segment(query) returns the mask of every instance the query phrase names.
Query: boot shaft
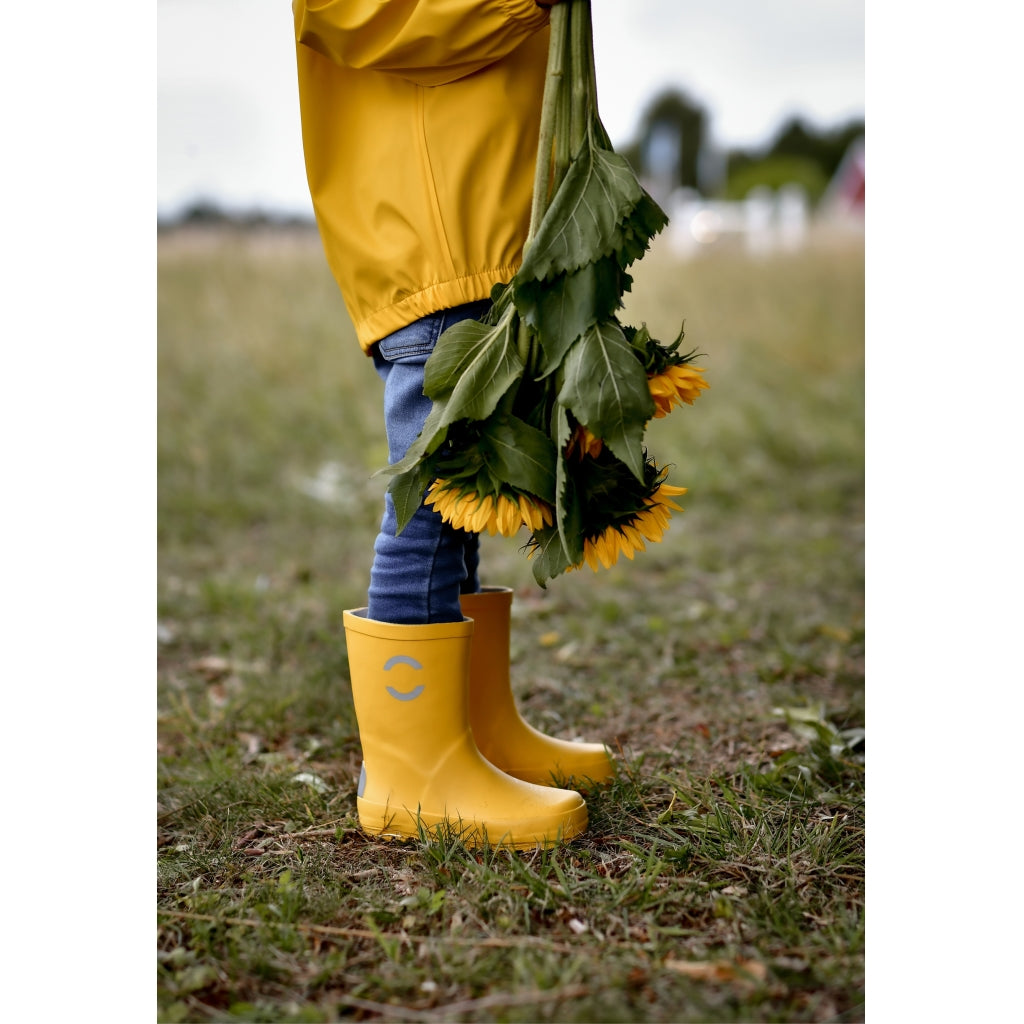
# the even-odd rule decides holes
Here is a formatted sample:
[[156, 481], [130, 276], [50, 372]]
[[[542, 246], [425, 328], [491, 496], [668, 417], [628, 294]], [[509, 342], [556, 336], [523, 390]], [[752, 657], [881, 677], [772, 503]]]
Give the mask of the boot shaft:
[[548, 736], [533, 727], [520, 716], [511, 685], [510, 670], [510, 628], [513, 593], [509, 588], [486, 588], [479, 593], [462, 595], [460, 600], [463, 613], [474, 621], [469, 692], [470, 721], [476, 743], [484, 756], [502, 770], [519, 779], [541, 784], [572, 778], [600, 783], [610, 780], [614, 772], [614, 764], [606, 747], [602, 744], [572, 742]]
[[472, 735], [469, 710], [470, 648], [474, 630], [473, 621], [420, 626], [387, 624], [366, 618], [365, 609], [344, 612], [353, 697], [363, 753], [363, 769], [356, 803], [361, 826], [372, 834], [417, 837], [421, 829], [452, 828], [470, 845], [482, 842], [525, 848], [567, 840], [585, 830], [587, 819], [586, 804], [576, 792], [539, 786], [508, 776], [483, 757]]
[[389, 624], [366, 618], [365, 608], [343, 613], [355, 711], [363, 747], [383, 745], [397, 750], [413, 761], [429, 760], [427, 752], [437, 750], [440, 729], [457, 737], [469, 729], [468, 677], [474, 626], [472, 621], [414, 626]]
[[464, 615], [473, 620], [474, 626], [470, 664], [469, 715], [476, 740], [482, 751], [490, 748], [495, 735], [517, 718], [518, 714], [511, 688], [510, 669], [510, 626], [513, 592], [506, 588], [486, 588], [478, 593], [461, 595], [460, 602]]

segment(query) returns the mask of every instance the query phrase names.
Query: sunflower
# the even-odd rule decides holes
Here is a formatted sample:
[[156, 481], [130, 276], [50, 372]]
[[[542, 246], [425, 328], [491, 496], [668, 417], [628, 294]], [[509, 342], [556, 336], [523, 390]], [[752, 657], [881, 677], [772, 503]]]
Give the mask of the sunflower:
[[610, 568], [622, 555], [633, 561], [636, 552], [646, 550], [647, 542], [659, 542], [669, 526], [670, 510], [683, 511], [674, 500], [688, 490], [666, 483], [668, 468], [659, 468], [653, 459], [645, 456], [643, 479], [639, 481], [627, 466], [610, 453], [607, 447], [597, 459], [586, 458], [569, 469], [571, 481], [565, 494], [576, 510], [565, 514], [582, 525], [575, 553], [559, 567], [550, 552], [552, 542], [557, 539], [557, 532], [547, 528], [539, 537], [535, 535], [527, 546], [529, 555], [542, 554], [546, 564], [560, 572], [580, 568], [587, 563], [595, 572], [601, 567]]
[[575, 453], [579, 459], [589, 456], [596, 459], [603, 451], [603, 440], [595, 435], [586, 427], [578, 423], [566, 449], [566, 454], [571, 455]]
[[654, 418], [664, 417], [678, 404], [684, 402], [692, 405], [702, 389], [707, 389], [710, 385], [701, 377], [702, 369], [685, 362], [668, 366], [661, 372], [649, 376], [648, 385], [656, 407]]
[[[584, 561], [596, 572], [600, 566], [611, 568], [621, 554], [632, 560], [636, 552], [646, 550], [645, 540], [658, 543], [669, 526], [670, 509], [684, 510], [671, 499], [687, 492], [687, 488], [674, 486], [661, 482], [651, 495], [644, 499], [643, 506], [626, 520], [614, 523], [595, 536], [584, 538]], [[582, 562], [570, 568], [582, 567]]]
[[538, 499], [520, 492], [488, 494], [481, 494], [471, 490], [462, 490], [448, 481], [439, 479], [432, 482], [423, 503], [431, 506], [453, 527], [476, 533], [486, 531], [491, 535], [514, 536], [524, 524], [533, 532], [553, 524], [552, 508]]

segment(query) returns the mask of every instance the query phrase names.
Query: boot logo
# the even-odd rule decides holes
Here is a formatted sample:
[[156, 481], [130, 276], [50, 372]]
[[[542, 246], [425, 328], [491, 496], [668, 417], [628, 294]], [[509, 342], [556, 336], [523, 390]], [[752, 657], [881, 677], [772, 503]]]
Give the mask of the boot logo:
[[[424, 692], [424, 686], [421, 684], [408, 691], [402, 691], [390, 686], [386, 686], [386, 692], [395, 699], [405, 702], [415, 700]], [[416, 670], [423, 670], [422, 664], [410, 657], [403, 655], [398, 655], [389, 659], [383, 666], [384, 671], [389, 671], [397, 665], [405, 664]]]

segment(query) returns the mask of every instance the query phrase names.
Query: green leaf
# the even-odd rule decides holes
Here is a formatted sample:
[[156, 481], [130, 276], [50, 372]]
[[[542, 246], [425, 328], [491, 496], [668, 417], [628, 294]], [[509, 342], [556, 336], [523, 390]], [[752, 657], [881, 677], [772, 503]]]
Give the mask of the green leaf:
[[503, 283], [499, 282], [492, 287], [490, 294], [491, 308], [487, 314], [481, 318], [482, 321], [493, 325], [497, 324], [503, 317], [511, 300], [512, 294], [511, 283]]
[[[592, 131], [588, 131], [584, 141], [551, 202], [526, 253], [517, 278], [545, 280], [562, 273], [570, 273], [620, 251], [626, 242], [626, 231], [638, 238], [653, 224], [650, 207], [654, 203], [641, 187], [631, 166], [622, 156], [596, 145]], [[637, 206], [643, 207], [635, 221], [630, 218]]]
[[619, 325], [613, 321], [603, 321], [585, 332], [569, 351], [564, 364], [564, 381], [558, 398], [595, 436], [600, 437], [641, 482], [644, 478], [643, 437], [647, 421], [653, 416], [655, 409], [643, 367]]
[[571, 438], [572, 430], [566, 409], [563, 405], [557, 404], [553, 416], [557, 447], [559, 452], [556, 469], [556, 499], [555, 503], [556, 523], [562, 547], [569, 564], [577, 564], [583, 557], [582, 512], [580, 497], [567, 465], [565, 452]]
[[562, 275], [550, 282], [516, 281], [516, 304], [524, 320], [536, 330], [542, 351], [539, 373], [541, 378], [554, 371], [561, 363], [571, 345], [586, 331], [600, 321], [609, 318], [621, 305], [621, 295], [628, 287], [629, 277], [622, 271], [613, 255], [572, 273]]
[[536, 532], [533, 536], [531, 546], [531, 561], [534, 578], [541, 587], [545, 587], [547, 581], [565, 572], [572, 564], [567, 558], [561, 542], [558, 529], [552, 526]]
[[393, 478], [388, 488], [395, 505], [397, 517], [397, 534], [401, 533], [422, 503], [424, 493], [434, 474], [431, 464], [427, 462], [420, 462]]
[[460, 321], [442, 334], [425, 366], [424, 393], [436, 402], [447, 398], [445, 410], [440, 422], [442, 426], [462, 419], [484, 420], [492, 413], [500, 400], [523, 375], [524, 365], [518, 351], [518, 320], [512, 309], [495, 327], [473, 320]]
[[625, 268], [642, 257], [649, 247], [651, 240], [669, 223], [665, 213], [647, 193], [643, 192], [641, 199], [631, 212], [627, 223], [623, 225], [623, 241], [617, 250], [621, 267]]
[[516, 393], [508, 411], [534, 428], [537, 428], [547, 436], [554, 437], [549, 431], [551, 411], [554, 406], [557, 387], [554, 378], [540, 379], [530, 376], [529, 369]]
[[623, 325], [623, 331], [626, 338], [641, 362], [645, 367], [645, 372], [650, 372], [650, 368], [647, 364], [649, 347], [652, 341], [650, 333], [645, 322], [639, 328]]
[[393, 476], [409, 470], [421, 459], [434, 453], [446, 439], [450, 424], [447, 420], [447, 402], [442, 400], [434, 403], [420, 433], [400, 461], [377, 472]]
[[477, 449], [495, 478], [538, 497], [549, 503], [554, 502], [556, 449], [554, 444], [546, 434], [515, 417], [510, 417], [490, 426], [480, 438]]

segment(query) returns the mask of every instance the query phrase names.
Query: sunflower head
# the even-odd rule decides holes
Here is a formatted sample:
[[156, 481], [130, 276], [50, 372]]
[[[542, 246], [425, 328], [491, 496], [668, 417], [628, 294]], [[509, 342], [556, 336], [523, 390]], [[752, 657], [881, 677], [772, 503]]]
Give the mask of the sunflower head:
[[595, 435], [586, 427], [581, 424], [577, 424], [565, 451], [567, 456], [575, 455], [580, 460], [586, 457], [597, 458], [602, 452], [604, 445], [603, 440]]
[[583, 559], [569, 569], [579, 568], [585, 563], [596, 572], [600, 567], [609, 568], [616, 563], [621, 554], [632, 561], [636, 552], [646, 550], [646, 541], [659, 542], [669, 526], [670, 510], [684, 511], [673, 499], [686, 493], [687, 489], [666, 483], [667, 469], [659, 469], [651, 459], [645, 465], [645, 483], [643, 487], [631, 488], [631, 494], [621, 495], [619, 509], [605, 524], [586, 531], [583, 542]]
[[627, 466], [605, 448], [597, 458], [586, 457], [566, 465], [568, 476], [564, 499], [568, 504], [563, 513], [566, 521], [575, 524], [568, 539], [554, 527], [535, 530], [527, 544], [528, 557], [536, 560], [534, 574], [540, 581], [588, 564], [592, 569], [609, 568], [622, 556], [632, 560], [637, 551], [644, 551], [648, 542], [659, 542], [668, 528], [671, 510], [683, 511], [673, 499], [685, 493], [687, 489], [666, 483], [667, 469], [658, 467], [652, 459], [645, 457], [643, 480], [638, 480]]
[[675, 406], [684, 402], [691, 406], [702, 390], [707, 389], [709, 385], [702, 376], [703, 368], [694, 366], [689, 363], [678, 363], [667, 367], [661, 372], [648, 377], [648, 385], [656, 407], [654, 418], [665, 417]]
[[692, 365], [697, 355], [696, 349], [684, 354], [678, 351], [685, 335], [683, 327], [672, 344], [666, 345], [651, 336], [644, 323], [640, 328], [624, 328], [627, 337], [642, 364], [647, 375], [650, 392], [656, 408], [654, 418], [660, 418], [666, 415], [677, 405], [683, 403], [691, 404], [708, 385], [702, 376], [703, 368]]
[[551, 507], [533, 496], [505, 488], [491, 494], [464, 488], [451, 481], [439, 479], [432, 483], [424, 499], [425, 504], [432, 507], [453, 527], [474, 533], [487, 531], [489, 535], [514, 536], [524, 524], [532, 531], [551, 525], [553, 520]]

